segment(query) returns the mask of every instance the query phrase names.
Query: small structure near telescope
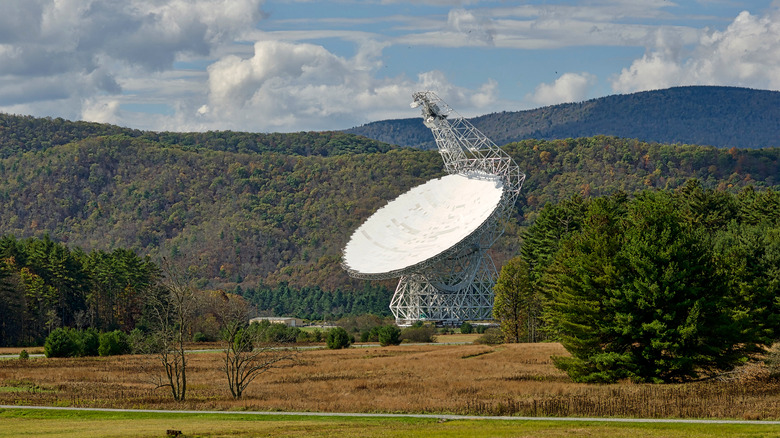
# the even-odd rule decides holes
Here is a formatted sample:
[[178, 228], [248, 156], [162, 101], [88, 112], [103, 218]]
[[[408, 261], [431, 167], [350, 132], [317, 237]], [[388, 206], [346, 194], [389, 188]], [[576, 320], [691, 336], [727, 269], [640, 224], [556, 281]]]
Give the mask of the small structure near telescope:
[[456, 113], [432, 91], [414, 92], [412, 108], [421, 107], [424, 124], [433, 132], [447, 175], [414, 187], [374, 213], [353, 234], [343, 251], [342, 265], [351, 277], [376, 280], [401, 277], [389, 306], [399, 326], [408, 326], [417, 321], [430, 321], [446, 325], [458, 325], [467, 320], [492, 320], [493, 288], [498, 275], [492, 260], [486, 252], [504, 231], [504, 224], [511, 212], [525, 177], [511, 158], [468, 121]]

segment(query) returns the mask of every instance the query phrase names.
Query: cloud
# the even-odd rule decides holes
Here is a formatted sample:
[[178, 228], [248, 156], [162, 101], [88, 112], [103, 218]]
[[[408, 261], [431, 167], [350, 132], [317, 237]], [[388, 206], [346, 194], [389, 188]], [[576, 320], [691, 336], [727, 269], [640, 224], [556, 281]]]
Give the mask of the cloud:
[[740, 13], [724, 31], [704, 31], [694, 46], [687, 49], [667, 38], [658, 38], [642, 58], [634, 60], [632, 64], [611, 80], [613, 90], [622, 93], [684, 85], [709, 85], [716, 84], [780, 90], [780, 44], [780, 11], [774, 9], [765, 15], [757, 16], [745, 11]]
[[119, 113], [119, 101], [112, 99], [86, 99], [83, 105], [82, 119], [88, 121], [104, 123], [118, 124], [120, 120]]
[[552, 83], [548, 84], [544, 83], [537, 86], [533, 93], [530, 94], [525, 98], [539, 105], [552, 105], [561, 103], [574, 102], [584, 100], [591, 88], [595, 85], [597, 78], [593, 75], [586, 72], [581, 73], [566, 73], [562, 75]]
[[464, 9], [454, 9], [449, 12], [447, 22], [447, 28], [465, 35], [467, 39], [478, 42], [483, 44], [492, 45], [495, 32], [492, 27], [491, 20], [485, 17], [478, 17], [472, 11], [468, 11]]
[[468, 107], [475, 107], [479, 109], [487, 108], [498, 100], [498, 84], [494, 79], [489, 79], [487, 83], [483, 84], [471, 97], [471, 105]]
[[33, 0], [5, 0], [2, 5], [2, 14], [0, 14], [0, 44], [5, 44], [18, 42], [33, 38], [40, 32], [43, 8], [43, 1]]
[[[8, 107], [51, 100], [66, 99], [75, 92], [75, 84], [71, 83], [61, 84], [57, 78], [41, 77], [33, 77], [23, 81], [18, 81], [14, 78], [0, 78], [0, 106]], [[79, 79], [74, 76], [64, 78], [74, 80]]]
[[238, 103], [242, 106], [251, 101], [256, 91], [263, 88], [266, 83], [271, 82], [276, 86], [294, 83], [308, 83], [325, 81], [332, 84], [342, 81], [350, 69], [347, 61], [330, 53], [321, 46], [309, 44], [296, 44], [277, 41], [262, 41], [256, 43], [254, 56], [248, 59], [243, 59], [237, 56], [228, 56], [208, 67], [210, 98], [215, 105], [219, 106], [229, 102], [230, 105]]
[[[616, 72], [608, 81], [616, 93], [689, 84], [718, 84], [780, 89], [780, 35], [777, 3], [761, 15], [733, 14], [727, 29], [695, 27], [697, 22], [717, 23], [720, 8], [703, 8], [698, 16], [683, 16], [685, 8], [664, 0], [652, 0], [640, 4], [630, 0], [588, 2], [433, 0], [338, 1], [340, 9], [355, 8], [340, 15], [319, 2], [302, 5], [273, 5], [277, 17], [263, 13], [264, 0], [5, 0], [0, 18], [0, 111], [105, 121], [145, 129], [195, 130], [218, 129], [280, 131], [340, 129], [376, 120], [414, 116], [407, 107], [412, 91], [431, 88], [465, 116], [587, 99], [598, 86], [596, 78], [585, 69], [603, 76]], [[588, 53], [606, 53], [621, 45], [602, 66], [554, 67], [571, 71], [552, 81], [530, 89], [513, 89], [510, 84], [515, 73], [527, 84], [540, 83], [539, 71], [513, 70], [520, 64], [537, 67], [541, 50], [570, 58], [562, 62], [589, 62], [585, 56], [568, 56], [574, 47], [587, 47]], [[644, 56], [633, 51], [644, 47]], [[390, 3], [405, 3], [401, 9]], [[478, 58], [483, 65], [471, 65]]]
[[[444, 6], [461, 7], [466, 5], [479, 3], [480, 0], [418, 0], [414, 3], [420, 4], [440, 6]], [[410, 0], [380, 0], [380, 4], [391, 4], [408, 3]]]
[[408, 33], [398, 36], [397, 41], [401, 44], [425, 45], [437, 47], [471, 47], [485, 45], [508, 49], [543, 50], [566, 47], [589, 46], [637, 46], [653, 39], [660, 27], [677, 40], [687, 44], [696, 41], [701, 33], [698, 29], [684, 26], [673, 26], [661, 24], [659, 20], [677, 18], [663, 9], [673, 6], [668, 1], [658, 0], [643, 2], [613, 0], [609, 2], [600, 2], [584, 4], [525, 4], [517, 6], [482, 7], [471, 9], [456, 8], [449, 11], [446, 23], [435, 17], [409, 19]]
[[[137, 75], [171, 70], [175, 61], [191, 56], [207, 57], [218, 47], [233, 42], [243, 33], [250, 30], [261, 17], [260, 0], [5, 0], [0, 18], [0, 105], [5, 107], [25, 105], [46, 100], [75, 103], [75, 107], [68, 107], [68, 117], [92, 111], [79, 103], [104, 95], [117, 95], [122, 92], [122, 82]], [[29, 93], [21, 93], [13, 87], [2, 86], [4, 81], [22, 84], [19, 88], [35, 88]]]
[[193, 110], [204, 125], [225, 128], [288, 131], [297, 129], [316, 130], [340, 129], [388, 117], [411, 117], [408, 108], [412, 93], [420, 89], [433, 89], [450, 103], [468, 110], [484, 105], [495, 96], [497, 84], [490, 80], [476, 91], [454, 86], [441, 71], [421, 72], [415, 82], [402, 75], [390, 78], [377, 78], [378, 63], [374, 62], [375, 56], [380, 56], [376, 45], [368, 43], [352, 58], [339, 57], [319, 45], [268, 40], [255, 43], [253, 56], [246, 58], [231, 55], [217, 61], [208, 68], [209, 80], [209, 103]]

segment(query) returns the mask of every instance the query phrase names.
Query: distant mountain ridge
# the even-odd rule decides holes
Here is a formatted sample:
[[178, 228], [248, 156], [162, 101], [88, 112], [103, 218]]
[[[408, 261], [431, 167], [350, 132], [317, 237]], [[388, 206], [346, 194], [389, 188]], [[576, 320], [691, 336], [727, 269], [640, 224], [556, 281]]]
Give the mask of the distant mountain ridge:
[[71, 121], [60, 118], [24, 116], [0, 113], [0, 159], [27, 152], [43, 151], [61, 145], [104, 136], [121, 135], [131, 138], [136, 138], [163, 145], [192, 150], [196, 149], [253, 154], [273, 152], [302, 156], [326, 156], [356, 153], [386, 152], [394, 147], [388, 144], [338, 131], [283, 133], [257, 133], [226, 131], [188, 132], [166, 132], [144, 131], [107, 124], [79, 121]]
[[[604, 135], [635, 139], [648, 142], [708, 145], [717, 147], [760, 148], [780, 146], [780, 92], [721, 86], [688, 86], [603, 97], [577, 103], [562, 104], [524, 111], [494, 113], [470, 119], [473, 124], [499, 145], [527, 139], [550, 140]], [[435, 143], [430, 131], [416, 118], [380, 121], [345, 130], [345, 132], [365, 136], [372, 139], [401, 146], [408, 146], [423, 149], [435, 149]]]

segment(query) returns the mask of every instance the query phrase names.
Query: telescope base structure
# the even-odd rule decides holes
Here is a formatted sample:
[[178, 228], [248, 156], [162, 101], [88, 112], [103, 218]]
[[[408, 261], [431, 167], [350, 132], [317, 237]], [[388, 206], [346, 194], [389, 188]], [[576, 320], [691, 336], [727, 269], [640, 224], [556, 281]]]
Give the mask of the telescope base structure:
[[389, 307], [399, 326], [409, 326], [421, 320], [443, 325], [459, 325], [466, 321], [492, 320], [494, 296], [493, 287], [498, 277], [493, 261], [486, 252], [503, 233], [505, 224], [515, 211], [515, 203], [525, 177], [510, 156], [469, 122], [455, 112], [432, 91], [414, 93], [412, 107], [421, 109], [424, 125], [431, 129], [448, 175], [411, 189], [377, 211], [355, 231], [344, 249], [342, 265], [352, 277], [379, 280], [401, 277]]
[[443, 290], [433, 285], [437, 283], [424, 274], [412, 274], [401, 277], [390, 304], [390, 309], [394, 316], [398, 326], [407, 327], [419, 321], [430, 321], [439, 325], [458, 326], [467, 321], [493, 320], [492, 316], [494, 296], [493, 287], [498, 276], [496, 269], [490, 257], [485, 254], [480, 260], [472, 281], [465, 284], [455, 290]]

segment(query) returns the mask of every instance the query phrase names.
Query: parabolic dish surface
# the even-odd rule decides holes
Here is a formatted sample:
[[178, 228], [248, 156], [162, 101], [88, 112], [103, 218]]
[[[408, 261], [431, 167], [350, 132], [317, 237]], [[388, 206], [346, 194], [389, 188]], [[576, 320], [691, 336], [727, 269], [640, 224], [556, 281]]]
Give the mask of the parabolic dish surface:
[[354, 233], [344, 250], [343, 263], [348, 270], [367, 277], [385, 277], [389, 274], [399, 274], [408, 268], [424, 262], [448, 250], [473, 234], [487, 221], [499, 205], [503, 192], [502, 181], [496, 177], [487, 175], [469, 176], [454, 174], [432, 180], [411, 189], [375, 212]]

